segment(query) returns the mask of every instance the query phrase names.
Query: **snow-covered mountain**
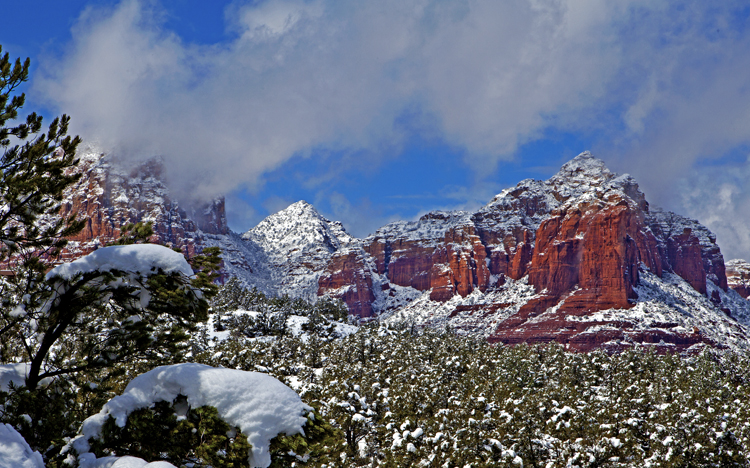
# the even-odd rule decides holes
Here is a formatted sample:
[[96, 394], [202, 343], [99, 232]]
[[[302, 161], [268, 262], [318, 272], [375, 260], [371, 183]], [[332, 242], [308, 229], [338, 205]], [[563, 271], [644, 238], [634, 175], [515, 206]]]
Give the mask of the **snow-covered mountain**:
[[318, 291], [318, 280], [334, 253], [341, 249], [358, 243], [358, 240], [347, 234], [341, 222], [333, 222], [320, 215], [313, 206], [304, 201], [299, 201], [279, 212], [267, 217], [255, 227], [242, 235], [246, 245], [259, 253], [268, 269], [265, 277], [245, 275], [246, 280], [262, 284], [262, 289], [271, 294], [281, 295], [286, 294], [315, 301]]
[[77, 212], [87, 218], [87, 229], [73, 241], [67, 256], [80, 255], [117, 236], [120, 225], [141, 220], [154, 220], [158, 241], [179, 246], [190, 255], [209, 245], [222, 247], [225, 277], [234, 276], [268, 294], [313, 299], [324, 294], [344, 300], [354, 315], [415, 323], [420, 326], [445, 325], [503, 343], [558, 341], [580, 351], [600, 347], [617, 349], [644, 342], [666, 349], [682, 350], [703, 345], [748, 347], [749, 303], [733, 289], [744, 277], [742, 264], [728, 263], [729, 283], [723, 257], [712, 233], [697, 222], [670, 212], [651, 209], [633, 177], [612, 173], [602, 161], [585, 152], [567, 163], [549, 181], [527, 180], [503, 191], [478, 211], [431, 212], [414, 221], [391, 222], [363, 240], [350, 236], [339, 222], [333, 222], [320, 215], [312, 206], [302, 200], [271, 216], [241, 236], [227, 229], [222, 199], [195, 210], [185, 210], [169, 198], [160, 163], [154, 159], [126, 172], [111, 159], [91, 150], [82, 154], [83, 179], [67, 193], [62, 213]]

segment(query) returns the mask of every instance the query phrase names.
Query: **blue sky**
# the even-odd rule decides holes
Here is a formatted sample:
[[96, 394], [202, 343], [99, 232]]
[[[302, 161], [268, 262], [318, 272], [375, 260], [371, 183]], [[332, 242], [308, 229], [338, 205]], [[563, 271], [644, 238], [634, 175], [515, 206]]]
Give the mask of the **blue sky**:
[[5, 17], [14, 19], [0, 29], [0, 45], [13, 56], [32, 57], [33, 75], [26, 89], [28, 110], [41, 110], [44, 115], [71, 114], [74, 130], [86, 140], [128, 158], [161, 154], [168, 163], [173, 189], [184, 198], [227, 197], [231, 228], [241, 232], [288, 204], [303, 198], [360, 237], [393, 219], [410, 219], [432, 209], [472, 209], [488, 201], [495, 193], [528, 177], [544, 179], [581, 151], [590, 150], [616, 171], [634, 174], [651, 203], [697, 218], [715, 231], [726, 257], [750, 257], [750, 88], [746, 83], [750, 65], [749, 3], [745, 2], [661, 1], [533, 0], [312, 0], [257, 1], [37, 0], [4, 4]]

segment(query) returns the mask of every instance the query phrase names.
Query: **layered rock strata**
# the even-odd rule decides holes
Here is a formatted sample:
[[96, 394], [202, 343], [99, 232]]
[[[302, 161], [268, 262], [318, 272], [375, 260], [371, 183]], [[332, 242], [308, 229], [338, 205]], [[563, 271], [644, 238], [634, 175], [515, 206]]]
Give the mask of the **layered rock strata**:
[[[507, 343], [557, 341], [582, 350], [625, 339], [623, 329], [639, 330], [628, 334], [627, 341], [664, 343], [668, 349], [684, 349], [700, 343], [720, 345], [702, 334], [672, 326], [641, 328], [630, 322], [586, 319], [594, 313], [607, 310], [629, 310], [638, 304], [643, 271], [660, 280], [666, 274], [675, 275], [711, 302], [716, 312], [731, 317], [731, 306], [724, 304], [728, 286], [723, 258], [712, 233], [698, 223], [670, 212], [652, 210], [632, 176], [614, 174], [587, 152], [570, 161], [548, 181], [527, 180], [501, 193], [478, 212], [433, 212], [414, 222], [397, 222], [385, 226], [361, 242], [360, 253], [355, 256], [348, 248], [334, 254], [319, 282], [319, 293], [341, 297], [358, 316], [369, 317], [403, 305], [389, 306], [407, 288], [427, 295], [432, 303], [447, 303], [458, 297], [466, 299], [477, 291], [485, 295], [505, 289], [505, 282], [524, 279], [537, 294], [512, 303], [485, 303], [474, 312], [506, 317], [493, 324], [488, 340]], [[594, 327], [612, 329], [592, 337], [583, 332]], [[453, 318], [469, 311], [456, 309], [448, 315]]]
[[84, 229], [71, 239], [62, 256], [63, 260], [75, 258], [86, 254], [119, 238], [122, 227], [127, 224], [149, 221], [153, 223], [154, 235], [151, 241], [181, 249], [189, 258], [202, 249], [202, 237], [207, 234], [226, 235], [230, 232], [227, 225], [223, 198], [193, 209], [186, 209], [170, 198], [165, 182], [164, 165], [158, 158], [136, 163], [119, 162], [92, 148], [87, 148], [80, 153], [80, 162], [76, 169], [83, 175], [77, 183], [66, 190], [60, 212], [63, 217], [73, 214], [85, 222]]

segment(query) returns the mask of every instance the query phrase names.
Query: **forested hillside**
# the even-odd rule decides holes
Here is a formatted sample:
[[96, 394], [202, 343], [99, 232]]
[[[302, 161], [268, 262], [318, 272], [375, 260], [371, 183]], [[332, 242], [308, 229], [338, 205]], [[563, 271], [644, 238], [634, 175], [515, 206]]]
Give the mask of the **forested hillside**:
[[339, 432], [336, 447], [329, 447], [330, 458], [313, 463], [317, 466], [561, 466], [746, 466], [749, 457], [750, 417], [750, 366], [746, 356], [709, 350], [697, 356], [659, 355], [643, 346], [620, 354], [567, 352], [560, 346], [496, 346], [445, 330], [418, 330], [406, 324], [396, 329], [367, 325], [340, 340], [315, 333], [266, 339], [241, 337], [241, 332], [194, 356], [194, 360], [217, 366], [267, 372], [290, 385]]

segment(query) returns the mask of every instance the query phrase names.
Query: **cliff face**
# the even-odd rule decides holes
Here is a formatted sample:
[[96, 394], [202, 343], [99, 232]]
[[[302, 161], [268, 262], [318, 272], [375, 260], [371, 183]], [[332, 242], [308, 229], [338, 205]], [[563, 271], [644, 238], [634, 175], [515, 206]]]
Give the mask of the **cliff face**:
[[[426, 317], [421, 308], [445, 311], [444, 323], [468, 323], [473, 332], [480, 328], [491, 341], [510, 343], [558, 341], [581, 351], [603, 346], [621, 347], [633, 342], [653, 342], [665, 349], [684, 349], [700, 343], [716, 345], [716, 341], [686, 322], [671, 320], [643, 322], [644, 286], [660, 288], [663, 281], [681, 281], [702, 297], [720, 322], [732, 315], [746, 317], [746, 306], [730, 297], [723, 258], [712, 233], [698, 223], [670, 212], [653, 211], [633, 178], [611, 173], [601, 161], [585, 153], [572, 160], [548, 181], [522, 181], [518, 186], [504, 191], [477, 212], [428, 213], [417, 221], [391, 223], [362, 241], [356, 256], [350, 248], [334, 252], [319, 281], [319, 294], [331, 294], [347, 302], [352, 312], [365, 318], [385, 312], [400, 320], [414, 320], [423, 324], [440, 322], [434, 312]], [[627, 311], [641, 305], [634, 320], [591, 318], [601, 311]], [[534, 294], [508, 295], [523, 282]], [[744, 337], [744, 328], [729, 320], [729, 325]], [[592, 335], [591, 329], [609, 329]]]
[[164, 181], [164, 168], [160, 160], [154, 159], [136, 164], [119, 163], [93, 149], [87, 149], [80, 153], [81, 162], [77, 169], [83, 174], [79, 182], [65, 192], [60, 214], [65, 217], [73, 213], [86, 222], [84, 229], [73, 238], [63, 253], [63, 258], [76, 258], [119, 238], [121, 227], [131, 222], [152, 221], [155, 242], [180, 248], [190, 257], [203, 247], [202, 238], [205, 234], [227, 235], [229, 231], [225, 214], [224, 199], [219, 199], [194, 210], [185, 210], [175, 201], [170, 199]]

